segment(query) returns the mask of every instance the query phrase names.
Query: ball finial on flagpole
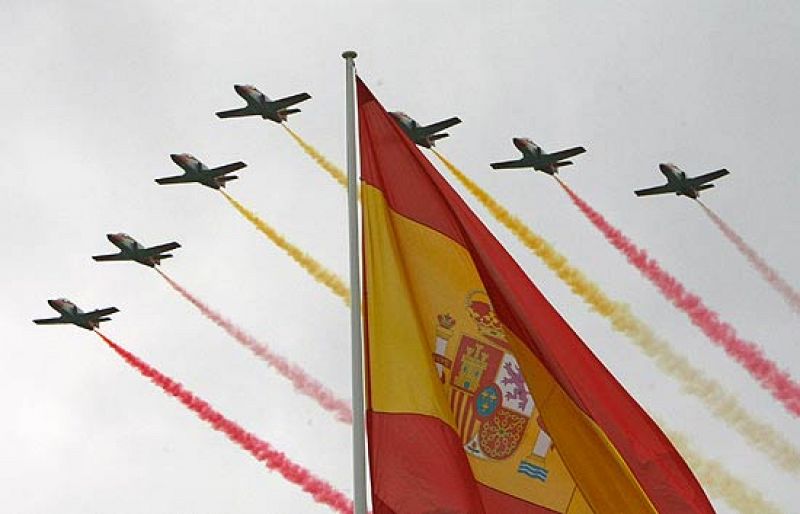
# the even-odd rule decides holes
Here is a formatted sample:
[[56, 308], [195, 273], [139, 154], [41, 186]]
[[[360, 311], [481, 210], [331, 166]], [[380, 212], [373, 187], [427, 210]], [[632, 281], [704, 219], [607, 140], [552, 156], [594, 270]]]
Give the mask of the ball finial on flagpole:
[[349, 51], [345, 51], [342, 53], [342, 57], [346, 59], [353, 59], [357, 57], [357, 53], [356, 52], [352, 50], [347, 50]]

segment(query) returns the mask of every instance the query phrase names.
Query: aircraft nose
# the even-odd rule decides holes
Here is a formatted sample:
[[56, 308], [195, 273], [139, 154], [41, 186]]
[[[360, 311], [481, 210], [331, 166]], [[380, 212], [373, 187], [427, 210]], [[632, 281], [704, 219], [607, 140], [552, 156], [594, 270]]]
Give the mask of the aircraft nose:
[[112, 242], [116, 240], [117, 239], [117, 235], [115, 234], [107, 234], [107, 239]]
[[177, 164], [180, 164], [180, 154], [170, 154], [170, 157], [173, 162]]
[[48, 305], [54, 308], [56, 307], [56, 300], [47, 300]]
[[518, 148], [523, 144], [523, 138], [516, 137], [512, 139], [513, 144]]

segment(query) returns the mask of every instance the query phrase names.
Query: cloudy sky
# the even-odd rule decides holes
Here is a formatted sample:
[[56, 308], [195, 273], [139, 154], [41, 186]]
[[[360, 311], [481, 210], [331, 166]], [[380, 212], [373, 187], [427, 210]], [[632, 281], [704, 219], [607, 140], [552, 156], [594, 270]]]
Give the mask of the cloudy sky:
[[[751, 411], [795, 441], [800, 440], [799, 424], [667, 302], [600, 237], [548, 176], [526, 173], [490, 174], [487, 162], [517, 157], [510, 138], [528, 135], [548, 150], [580, 144], [589, 150], [562, 174], [566, 181], [775, 360], [800, 377], [798, 319], [689, 200], [672, 196], [637, 199], [631, 190], [662, 183], [656, 164], [672, 160], [692, 174], [727, 167], [732, 172], [703, 198], [794, 285], [800, 285], [797, 134], [800, 33], [800, 13], [793, 2], [708, 1], [704, 2], [415, 2], [184, 2], [5, 1], [0, 19], [0, 153], [4, 177], [0, 210], [0, 325], [6, 334], [0, 346], [0, 399], [5, 411], [0, 428], [0, 502], [6, 511], [22, 513], [328, 512], [137, 375], [89, 333], [73, 327], [35, 327], [30, 319], [52, 315], [44, 300], [65, 295], [86, 309], [116, 305], [121, 311], [104, 332], [297, 460], [350, 493], [349, 433], [182, 300], [152, 270], [129, 263], [94, 263], [88, 256], [113, 251], [104, 234], [123, 230], [148, 245], [178, 240], [183, 246], [163, 268], [188, 289], [349, 398], [348, 310], [262, 237], [212, 190], [200, 187], [157, 187], [152, 178], [176, 173], [168, 153], [189, 151], [212, 166], [242, 159], [250, 165], [229, 190], [298, 245], [345, 277], [347, 272], [345, 194], [276, 125], [256, 119], [218, 120], [212, 112], [240, 105], [232, 84], [253, 83], [273, 98], [308, 90], [312, 97], [291, 125], [335, 162], [344, 163], [344, 49], [357, 49], [359, 73], [387, 108], [404, 110], [425, 124], [457, 114], [463, 120], [439, 146], [445, 154], [597, 281], [610, 296], [626, 302], [662, 337], [741, 398]], [[789, 512], [800, 502], [795, 478], [779, 470], [664, 376], [631, 343], [594, 314], [470, 197], [465, 197], [563, 315], [650, 414], [689, 436], [693, 446]], [[713, 499], [720, 512], [733, 512], [722, 500]]]

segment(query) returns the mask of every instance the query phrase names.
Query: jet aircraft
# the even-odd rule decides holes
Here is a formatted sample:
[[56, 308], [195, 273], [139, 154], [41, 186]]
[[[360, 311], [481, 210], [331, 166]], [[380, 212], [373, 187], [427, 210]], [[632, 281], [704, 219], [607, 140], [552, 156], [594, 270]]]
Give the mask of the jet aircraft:
[[560, 167], [571, 165], [574, 163], [566, 159], [578, 155], [587, 151], [582, 147], [575, 147], [549, 154], [542, 151], [542, 149], [531, 140], [527, 138], [512, 138], [513, 144], [522, 152], [523, 156], [520, 160], [492, 163], [491, 167], [496, 170], [504, 169], [525, 168], [530, 167], [534, 169], [554, 176], [558, 171]]
[[238, 179], [238, 176], [227, 174], [246, 167], [245, 163], [241, 161], [210, 169], [196, 158], [189, 154], [186, 153], [182, 154], [171, 154], [170, 156], [173, 161], [185, 171], [183, 175], [160, 178], [154, 179], [160, 185], [196, 182], [211, 188], [216, 189], [224, 188], [227, 181]]
[[410, 139], [416, 144], [429, 149], [435, 145], [435, 141], [450, 136], [446, 133], [437, 133], [439, 132], [462, 122], [458, 117], [454, 117], [435, 123], [425, 126], [421, 125], [405, 113], [401, 112], [391, 112], [390, 114], [404, 130]]
[[39, 325], [66, 324], [72, 324], [88, 330], [93, 330], [99, 327], [100, 323], [111, 320], [109, 315], [120, 311], [115, 307], [111, 307], [102, 309], [98, 309], [90, 312], [84, 312], [72, 302], [64, 298], [53, 300], [47, 300], [49, 305], [60, 314], [60, 317], [33, 320], [33, 322]]
[[152, 267], [161, 263], [161, 260], [173, 257], [168, 251], [180, 248], [180, 244], [176, 242], [172, 242], [147, 248], [139, 243], [129, 235], [122, 233], [115, 234], [107, 234], [107, 237], [110, 242], [120, 249], [120, 252], [115, 254], [91, 256], [96, 261], [134, 261], [147, 266]]
[[714, 187], [714, 184], [707, 183], [729, 174], [728, 169], [722, 169], [694, 177], [687, 177], [685, 172], [674, 164], [668, 163], [663, 163], [659, 165], [660, 171], [664, 174], [668, 182], [664, 185], [635, 191], [635, 196], [645, 196], [672, 193], [681, 196], [686, 196], [693, 199], [698, 199], [700, 191]]
[[244, 99], [247, 103], [245, 107], [237, 109], [222, 111], [215, 113], [220, 118], [225, 118], [251, 116], [260, 116], [264, 119], [268, 119], [277, 123], [281, 123], [287, 120], [288, 115], [300, 112], [302, 110], [295, 108], [287, 108], [293, 105], [312, 98], [309, 94], [305, 92], [276, 100], [272, 100], [252, 85], [235, 85], [234, 89], [238, 95]]

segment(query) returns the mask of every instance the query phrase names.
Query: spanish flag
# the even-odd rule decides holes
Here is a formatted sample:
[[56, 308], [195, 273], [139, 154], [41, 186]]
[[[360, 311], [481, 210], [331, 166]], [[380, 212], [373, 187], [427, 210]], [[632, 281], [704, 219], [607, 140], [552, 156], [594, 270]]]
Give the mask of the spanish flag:
[[662, 432], [597, 359], [454, 190], [406, 136], [359, 78], [357, 85], [362, 183], [367, 413], [367, 429], [373, 505], [375, 514], [403, 513], [540, 513], [677, 514], [714, 512], [695, 477]]

